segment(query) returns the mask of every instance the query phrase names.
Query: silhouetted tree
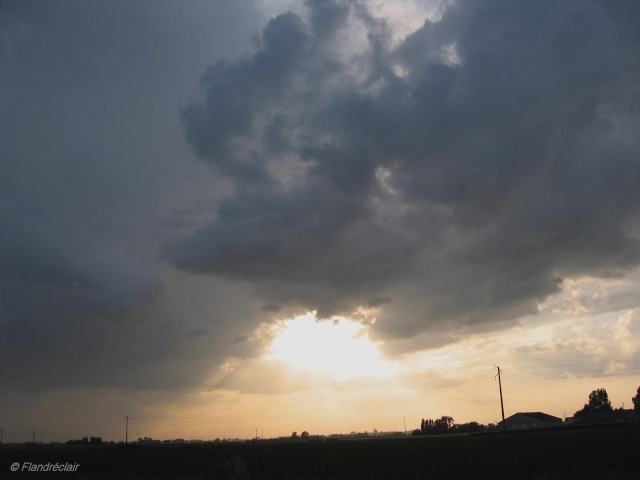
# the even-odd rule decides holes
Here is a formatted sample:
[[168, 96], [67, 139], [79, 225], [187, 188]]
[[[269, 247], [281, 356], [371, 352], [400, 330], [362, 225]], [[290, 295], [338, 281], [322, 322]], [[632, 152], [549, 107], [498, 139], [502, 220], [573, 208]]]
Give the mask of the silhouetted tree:
[[443, 416], [435, 421], [435, 428], [437, 434], [444, 434], [448, 432], [449, 428], [453, 425], [454, 421], [453, 417], [447, 416]]
[[300, 436], [302, 437], [300, 438], [307, 438], [308, 440], [309, 436], [309, 433], [307, 431], [303, 431]]
[[639, 386], [636, 393], [636, 396], [632, 398], [632, 401], [634, 405], [634, 411], [640, 414], [640, 386]]
[[443, 416], [440, 418], [435, 420], [431, 419], [422, 419], [421, 423], [420, 434], [425, 435], [442, 434], [447, 433], [449, 429], [453, 424], [454, 421], [452, 417], [448, 416]]
[[420, 431], [421, 435], [425, 435], [434, 434], [435, 432], [435, 424], [434, 420], [430, 419], [424, 420], [426, 419], [422, 419]]
[[574, 415], [574, 417], [582, 417], [592, 413], [604, 411], [614, 411], [608, 398], [608, 394], [604, 388], [600, 388], [591, 392], [588, 403], [584, 405], [583, 409], [577, 411]]
[[69, 440], [65, 443], [68, 445], [99, 445], [103, 443], [102, 438], [100, 437], [95, 437], [91, 436], [93, 437], [84, 437], [81, 439], [71, 440]]
[[449, 432], [454, 433], [475, 433], [482, 432], [486, 431], [488, 427], [484, 425], [477, 423], [479, 422], [472, 421], [472, 422], [461, 424], [455, 424], [450, 427]]

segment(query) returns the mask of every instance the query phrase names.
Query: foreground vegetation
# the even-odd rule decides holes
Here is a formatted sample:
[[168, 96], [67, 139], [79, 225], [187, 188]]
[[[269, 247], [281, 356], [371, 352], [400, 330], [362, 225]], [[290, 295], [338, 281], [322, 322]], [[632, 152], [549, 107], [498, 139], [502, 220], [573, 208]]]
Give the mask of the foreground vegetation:
[[[137, 446], [132, 448], [77, 446], [0, 447], [0, 478], [47, 478], [100, 479], [183, 479], [187, 480], [266, 479], [299, 480], [324, 479], [417, 479], [421, 478], [448, 479], [613, 479], [638, 478], [640, 463], [638, 448], [640, 444], [640, 426], [622, 426], [616, 427], [581, 429], [565, 429], [509, 434], [455, 435], [365, 439], [316, 442], [196, 445], [180, 446]], [[10, 473], [10, 465], [16, 462], [67, 462], [80, 464], [75, 473]]]

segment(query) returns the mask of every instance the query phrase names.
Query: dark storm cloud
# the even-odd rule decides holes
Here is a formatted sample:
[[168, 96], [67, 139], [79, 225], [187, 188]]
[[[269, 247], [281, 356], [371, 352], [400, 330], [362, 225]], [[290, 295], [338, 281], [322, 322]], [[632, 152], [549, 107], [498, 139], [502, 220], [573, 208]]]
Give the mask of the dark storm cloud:
[[305, 3], [310, 12], [310, 24], [312, 32], [315, 37], [323, 40], [332, 38], [339, 30], [345, 26], [349, 13], [349, 2], [341, 1], [307, 0]]
[[198, 384], [228, 354], [219, 349], [250, 328], [236, 317], [251, 319], [247, 312], [258, 307], [237, 300], [238, 290], [207, 280], [196, 285], [186, 276], [167, 268], [157, 257], [163, 243], [175, 231], [165, 225], [172, 211], [192, 210], [191, 203], [209, 195], [212, 184], [185, 144], [176, 113], [197, 87], [196, 77], [204, 65], [232, 49], [234, 56], [250, 47], [249, 38], [261, 21], [253, 3], [228, 1], [179, 4], [173, 2], [71, 1], [60, 4], [34, 1], [0, 3], [0, 193], [0, 389], [4, 393], [14, 389], [36, 390], [77, 386], [131, 389], [191, 387]]
[[[21, 199], [0, 201], [0, 228], [3, 233], [0, 243], [0, 323], [3, 333], [0, 343], [4, 355], [0, 366], [3, 387], [20, 385], [28, 389], [43, 389], [67, 385], [132, 385], [131, 371], [149, 366], [132, 365], [127, 373], [122, 372], [132, 352], [126, 352], [133, 338], [140, 339], [141, 331], [158, 322], [150, 321], [148, 309], [164, 292], [164, 279], [150, 267], [150, 259], [134, 254], [108, 234], [99, 235], [85, 224], [79, 224], [61, 205]], [[136, 347], [157, 360], [163, 347], [156, 335], [146, 333], [146, 339], [157, 339]], [[149, 374], [139, 383], [149, 385]]]
[[[134, 258], [124, 249], [108, 242], [109, 236], [104, 234], [99, 238], [91, 238], [94, 234], [82, 229], [61, 206], [28, 200], [13, 199], [0, 203], [0, 223], [3, 235], [0, 241], [0, 273], [2, 277], [15, 282], [23, 282], [36, 285], [57, 287], [75, 292], [87, 302], [86, 309], [113, 309], [126, 308], [132, 304], [149, 302], [162, 290], [162, 280], [147, 267], [143, 258]], [[7, 295], [5, 305], [12, 305], [16, 299]]]
[[271, 303], [269, 304], [264, 305], [259, 309], [263, 312], [276, 312], [281, 311], [282, 307], [276, 304]]
[[[640, 263], [640, 151], [640, 94], [637, 81], [640, 73], [640, 28], [636, 22], [640, 9], [636, 2], [571, 1], [545, 2], [486, 1], [453, 2], [438, 21], [429, 22], [395, 46], [383, 22], [376, 21], [360, 6], [339, 2], [308, 2], [309, 23], [289, 12], [273, 19], [265, 27], [251, 56], [217, 62], [202, 79], [206, 100], [189, 105], [182, 113], [188, 140], [203, 160], [235, 183], [235, 191], [220, 204], [215, 221], [203, 226], [184, 242], [171, 247], [169, 254], [182, 269], [250, 282], [267, 301], [319, 309], [322, 317], [378, 297], [394, 299], [377, 327], [384, 335], [407, 337], [444, 322], [458, 326], [507, 320], [536, 312], [536, 304], [559, 290], [564, 278], [583, 275], [623, 276]], [[345, 41], [355, 42], [358, 30], [369, 46], [350, 54]]]

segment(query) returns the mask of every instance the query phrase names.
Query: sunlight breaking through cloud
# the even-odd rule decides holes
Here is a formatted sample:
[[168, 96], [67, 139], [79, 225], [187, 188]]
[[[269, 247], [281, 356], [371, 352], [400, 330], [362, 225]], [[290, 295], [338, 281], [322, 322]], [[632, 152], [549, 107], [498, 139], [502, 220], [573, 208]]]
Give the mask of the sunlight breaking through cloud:
[[280, 361], [295, 369], [301, 369], [316, 373], [330, 373], [338, 382], [355, 377], [384, 377], [394, 373], [395, 369], [392, 363], [382, 359], [376, 343], [369, 339], [365, 326], [343, 317], [337, 317], [324, 321], [318, 321], [314, 311], [301, 316], [279, 322], [274, 327], [274, 339], [266, 355], [267, 361]]

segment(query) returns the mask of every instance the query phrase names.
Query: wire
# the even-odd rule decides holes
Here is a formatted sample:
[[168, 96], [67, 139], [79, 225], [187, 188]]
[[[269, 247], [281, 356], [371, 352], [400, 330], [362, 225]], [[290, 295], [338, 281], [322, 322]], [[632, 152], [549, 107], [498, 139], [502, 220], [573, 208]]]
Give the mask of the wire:
[[[328, 407], [325, 402], [295, 412], [285, 411], [278, 409], [251, 414], [243, 413], [222, 414], [218, 415], [181, 418], [151, 419], [141, 419], [137, 423], [151, 423], [157, 425], [181, 425], [185, 426], [202, 425], [212, 425], [242, 423], [290, 418], [315, 415], [330, 412], [368, 407], [395, 402], [416, 397], [416, 390], [406, 395], [397, 395], [378, 400], [356, 401], [370, 395], [364, 394], [351, 399], [341, 405]], [[482, 384], [493, 382], [493, 378], [482, 377], [482, 381], [478, 377], [465, 381], [436, 387], [429, 390], [438, 392], [476, 386]], [[423, 388], [444, 382], [451, 382], [444, 379], [417, 385]]]
[[[638, 375], [634, 372], [640, 371], [640, 360], [616, 360], [618, 361], [562, 364], [534, 366], [517, 366], [507, 367], [507, 371], [502, 371], [511, 381], [526, 380], [533, 380], [562, 379], [578, 377], [581, 378], [595, 378]], [[617, 367], [615, 370], [608, 370], [613, 364]], [[588, 368], [598, 366], [604, 367], [598, 369]]]
[[[506, 375], [517, 376], [531, 376], [538, 375], [559, 374], [582, 373], [607, 373], [616, 374], [612, 371], [608, 372], [605, 370], [600, 369], [596, 370], [576, 370], [558, 371], [536, 372], [509, 373]], [[640, 370], [640, 367], [628, 367], [617, 369], [620, 371], [636, 371]]]
[[512, 366], [506, 368], [513, 370], [523, 369], [546, 368], [554, 368], [567, 367], [584, 366], [605, 365], [618, 364], [629, 363], [636, 364], [640, 364], [640, 360], [630, 360], [626, 361], [622, 360], [614, 360], [616, 361], [601, 362], [589, 363], [567, 364], [548, 365], [536, 366]]
[[[566, 380], [571, 377], [564, 373], [563, 376], [545, 377], [514, 378], [510, 381], [520, 381], [543, 380], [560, 380], [558, 379]], [[584, 375], [578, 378], [597, 378], [612, 377], [633, 376], [637, 376], [639, 373], [627, 373], [609, 374], [604, 373], [600, 374]], [[561, 371], [556, 373], [562, 373]]]
[[[343, 399], [339, 405], [328, 406], [326, 401], [304, 405], [302, 409], [293, 411], [276, 408], [250, 413], [225, 413], [213, 415], [181, 417], [149, 418], [147, 419], [139, 417], [136, 423], [140, 425], [151, 424], [156, 428], [179, 426], [185, 427], [253, 423], [309, 416], [316, 416], [325, 413], [370, 407], [415, 398], [417, 394], [429, 392], [443, 392], [457, 389], [473, 387], [495, 381], [493, 374], [487, 374], [456, 382], [455, 379], [442, 379], [408, 386], [410, 393], [392, 396], [380, 399], [371, 399], [371, 394], [367, 393], [360, 394]], [[616, 377], [638, 375], [639, 368], [640, 360], [627, 361], [599, 362], [530, 366], [514, 366], [501, 369], [501, 373], [513, 381], [550, 380], [565, 380], [574, 376], [586, 378]], [[603, 369], [578, 369], [573, 367], [609, 366], [613, 364], [629, 366], [619, 368], [618, 373], [607, 372]], [[525, 371], [534, 369], [556, 369], [543, 371]]]

